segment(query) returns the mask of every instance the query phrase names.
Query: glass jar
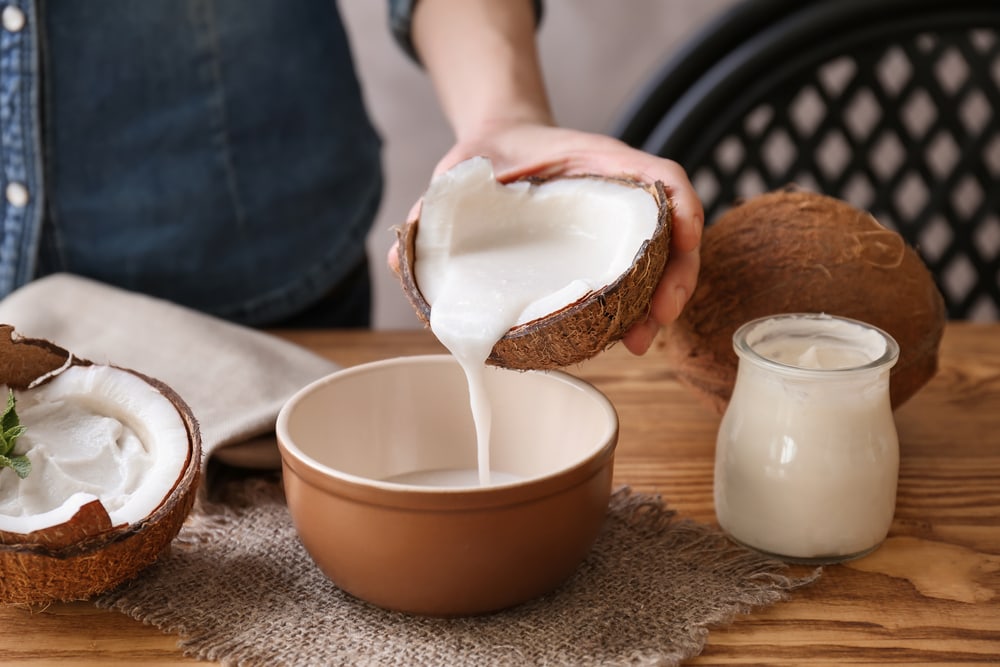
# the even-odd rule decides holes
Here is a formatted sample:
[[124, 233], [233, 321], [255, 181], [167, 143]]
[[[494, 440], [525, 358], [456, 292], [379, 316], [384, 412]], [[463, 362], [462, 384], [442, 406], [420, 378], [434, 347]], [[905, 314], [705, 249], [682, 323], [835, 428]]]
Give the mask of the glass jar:
[[732, 338], [739, 361], [735, 386], [718, 431], [715, 466], [714, 495], [718, 523], [735, 541], [792, 562], [836, 562], [859, 557], [877, 548], [887, 535], [894, 514], [900, 450], [889, 395], [890, 368], [897, 362], [899, 349], [895, 340], [882, 330], [859, 321], [822, 314], [797, 313], [757, 319], [742, 325]]

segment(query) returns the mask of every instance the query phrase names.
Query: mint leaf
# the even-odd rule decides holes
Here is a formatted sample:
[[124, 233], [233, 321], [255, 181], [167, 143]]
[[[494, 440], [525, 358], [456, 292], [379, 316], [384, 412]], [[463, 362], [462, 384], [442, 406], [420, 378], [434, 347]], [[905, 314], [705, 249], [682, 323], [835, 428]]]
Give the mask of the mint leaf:
[[[0, 420], [0, 433], [5, 433], [11, 429], [19, 425], [19, 419], [15, 410], [16, 399], [12, 390], [9, 390], [5, 409]], [[4, 439], [5, 443], [9, 441]]]
[[12, 453], [17, 439], [25, 432], [26, 428], [20, 424], [18, 416], [15, 411], [16, 401], [13, 391], [9, 389], [6, 408], [0, 419], [0, 469], [7, 467], [12, 468], [19, 478], [24, 479], [30, 473], [31, 463], [25, 455], [16, 455]]
[[23, 425], [17, 425], [0, 433], [0, 442], [9, 443], [11, 449], [7, 452], [12, 451], [13, 445], [19, 437], [27, 430]]
[[4, 455], [0, 455], [0, 468], [6, 467], [10, 467], [20, 479], [26, 478], [31, 470], [31, 462], [26, 456], [22, 455], [8, 456]]

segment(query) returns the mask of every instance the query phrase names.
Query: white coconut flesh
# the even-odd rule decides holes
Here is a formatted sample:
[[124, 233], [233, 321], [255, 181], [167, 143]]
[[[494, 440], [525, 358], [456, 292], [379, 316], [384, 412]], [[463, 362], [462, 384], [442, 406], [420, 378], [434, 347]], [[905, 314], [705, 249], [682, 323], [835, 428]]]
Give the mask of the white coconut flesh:
[[17, 414], [26, 431], [18, 440], [14, 451], [27, 456], [33, 468], [25, 479], [19, 479], [11, 469], [0, 469], [0, 530], [16, 533], [27, 533], [67, 522], [86, 504], [99, 499], [114, 526], [135, 523], [150, 515], [167, 496], [179, 478], [189, 454], [188, 432], [178, 410], [164, 394], [135, 374], [110, 366], [69, 366], [49, 382], [24, 391], [15, 391]]
[[[430, 322], [433, 333], [457, 356], [485, 357], [494, 344], [510, 329], [559, 311], [614, 282], [631, 267], [643, 245], [656, 231], [659, 208], [654, 196], [645, 189], [603, 178], [570, 178], [549, 180], [539, 184], [517, 182], [506, 185], [496, 181], [490, 160], [475, 157], [434, 178], [424, 197], [415, 244], [414, 272], [419, 291], [431, 307]], [[456, 347], [472, 353], [461, 355]]]

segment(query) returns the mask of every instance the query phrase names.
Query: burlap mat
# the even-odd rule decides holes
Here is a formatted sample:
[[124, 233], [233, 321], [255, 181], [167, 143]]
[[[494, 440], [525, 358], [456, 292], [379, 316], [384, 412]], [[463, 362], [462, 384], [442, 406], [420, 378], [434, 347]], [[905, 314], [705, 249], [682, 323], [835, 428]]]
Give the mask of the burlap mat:
[[816, 579], [818, 571], [804, 577], [789, 577], [784, 565], [733, 545], [710, 526], [679, 519], [656, 497], [620, 488], [613, 496], [605, 526], [592, 551], [573, 578], [559, 590], [543, 598], [494, 615], [449, 619], [418, 617], [378, 609], [341, 592], [315, 567], [296, 536], [278, 482], [256, 478], [229, 484], [226, 501], [201, 505], [176, 540], [170, 553], [130, 585], [97, 599], [98, 606], [117, 610], [180, 637], [179, 644], [188, 655], [235, 665], [674, 665], [701, 652], [710, 629], [752, 609], [782, 600], [790, 590]]

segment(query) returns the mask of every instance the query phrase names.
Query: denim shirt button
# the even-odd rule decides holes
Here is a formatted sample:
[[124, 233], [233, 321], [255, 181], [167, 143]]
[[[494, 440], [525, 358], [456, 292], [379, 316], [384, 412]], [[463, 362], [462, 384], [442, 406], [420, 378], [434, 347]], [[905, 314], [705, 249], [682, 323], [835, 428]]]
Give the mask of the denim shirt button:
[[16, 182], [10, 182], [6, 187], [5, 192], [5, 196], [8, 203], [17, 208], [23, 208], [28, 204], [29, 198], [29, 193], [27, 188], [22, 183]]
[[19, 32], [25, 26], [26, 20], [24, 12], [16, 6], [7, 5], [0, 14], [0, 22], [2, 22], [3, 28], [8, 31], [14, 33]]

